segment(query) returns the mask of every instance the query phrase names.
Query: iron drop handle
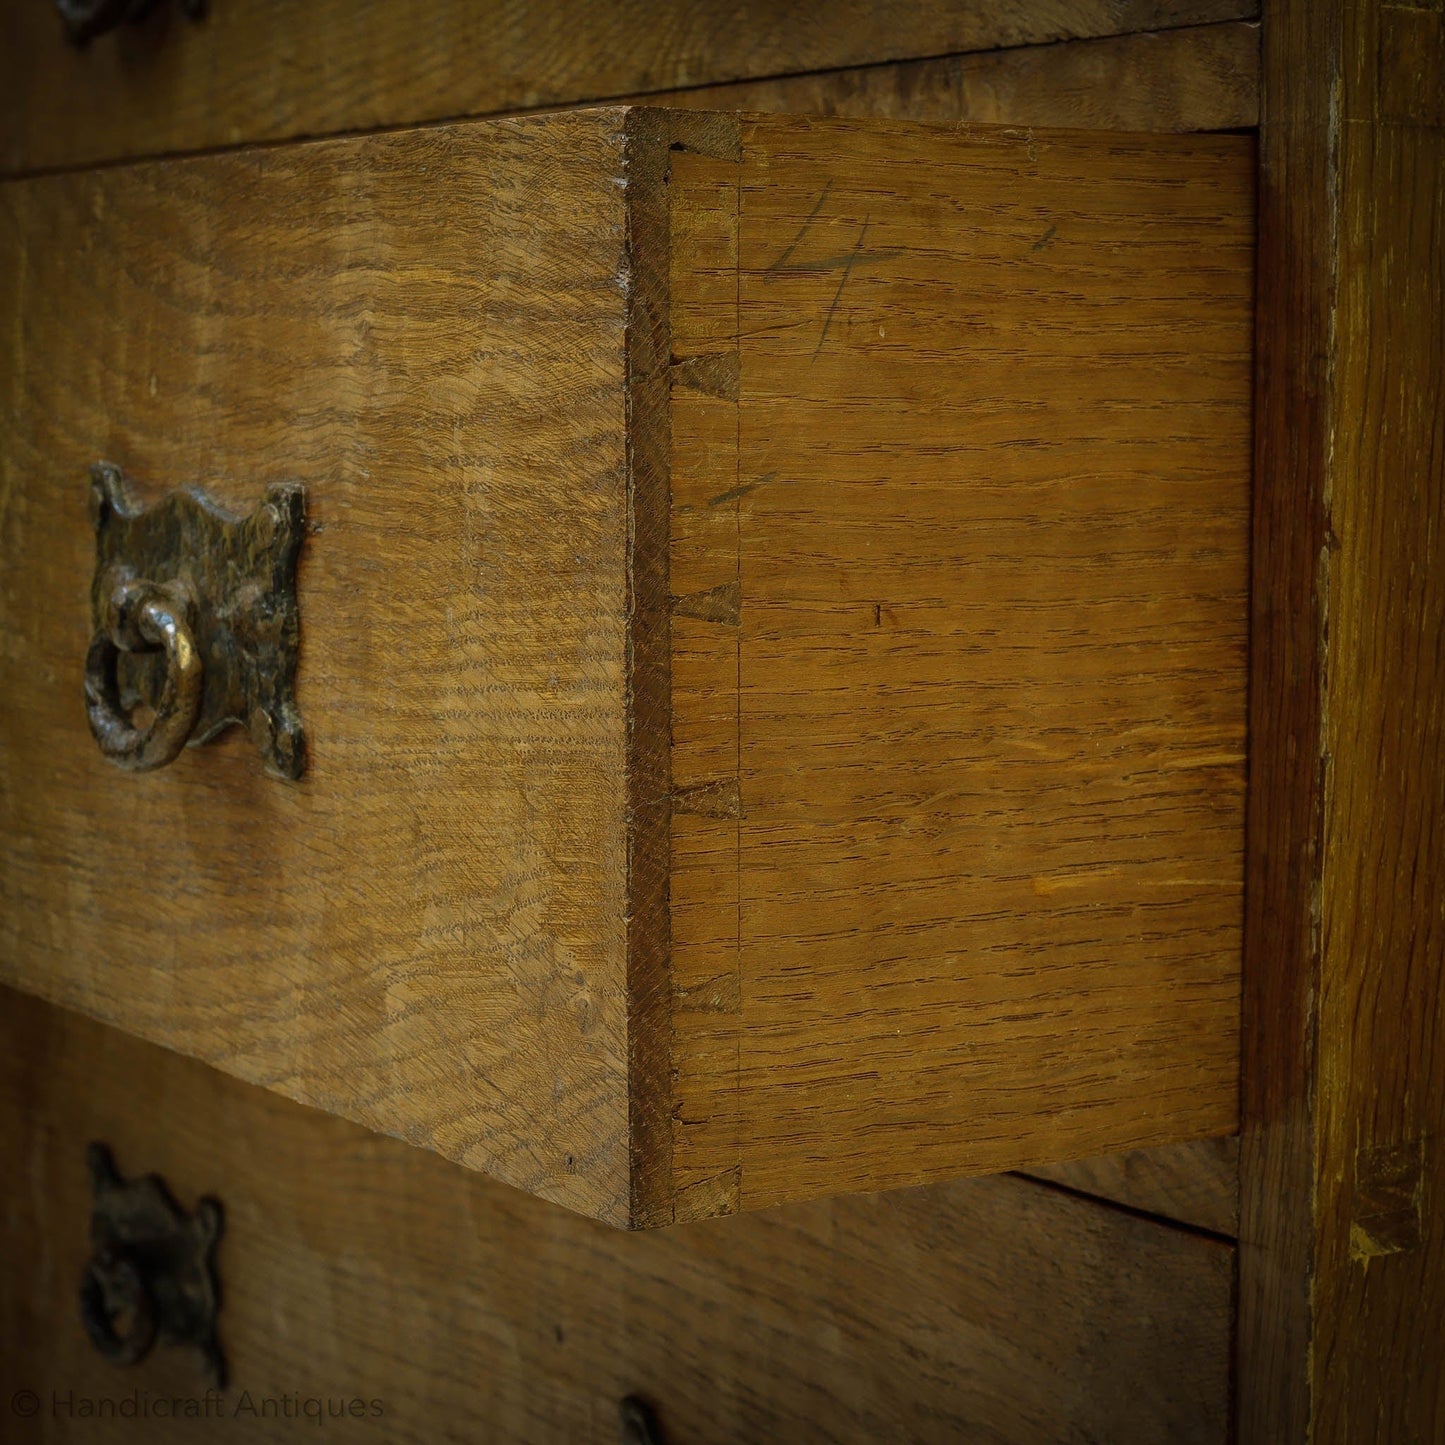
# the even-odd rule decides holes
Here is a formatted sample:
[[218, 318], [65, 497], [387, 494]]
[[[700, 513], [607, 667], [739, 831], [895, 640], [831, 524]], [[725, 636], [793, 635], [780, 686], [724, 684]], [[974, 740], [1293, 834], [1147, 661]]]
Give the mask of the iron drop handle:
[[[104, 601], [101, 626], [90, 643], [85, 665], [85, 696], [89, 726], [104, 756], [124, 769], [142, 771], [158, 768], [174, 760], [187, 743], [198, 717], [203, 693], [204, 670], [190, 623], [192, 604], [182, 585], [163, 587], [150, 582], [119, 580]], [[165, 654], [164, 681], [149, 724], [136, 727], [122, 706], [117, 670], [120, 654], [159, 651]]]
[[213, 1198], [202, 1198], [191, 1214], [182, 1209], [159, 1176], [125, 1179], [108, 1147], [93, 1141], [85, 1153], [93, 1194], [90, 1228], [91, 1252], [81, 1277], [79, 1301], [82, 1326], [100, 1355], [118, 1365], [132, 1365], [145, 1358], [158, 1341], [196, 1349], [208, 1379], [216, 1390], [225, 1387], [226, 1363], [215, 1333], [219, 1299], [215, 1255], [223, 1224], [222, 1206]]
[[150, 507], [138, 506], [119, 467], [101, 462], [90, 469], [90, 505], [96, 536], [96, 563], [91, 585], [92, 635], [84, 665], [84, 696], [89, 727], [104, 757], [124, 769], [140, 772], [168, 765], [186, 746], [198, 746], [237, 723], [248, 729], [270, 774], [295, 781], [305, 770], [305, 737], [293, 695], [300, 636], [295, 567], [305, 534], [305, 489], [298, 483], [272, 483], [249, 514], [233, 515], [194, 487], [170, 492]]
[[[83, 46], [93, 39], [125, 24], [141, 21], [155, 6], [156, 0], [56, 0], [56, 7], [65, 25], [67, 34], [74, 44]], [[186, 17], [193, 20], [201, 18], [206, 9], [206, 0], [181, 0], [179, 7]]]

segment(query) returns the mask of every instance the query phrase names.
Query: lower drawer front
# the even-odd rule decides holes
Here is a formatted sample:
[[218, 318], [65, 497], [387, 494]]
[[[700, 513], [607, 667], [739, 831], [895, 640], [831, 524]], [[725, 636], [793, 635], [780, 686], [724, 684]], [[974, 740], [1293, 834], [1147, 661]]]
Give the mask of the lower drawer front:
[[[620, 1399], [637, 1394], [653, 1407], [670, 1445], [808, 1441], [1202, 1442], [1225, 1440], [1233, 1247], [1011, 1176], [812, 1204], [641, 1235], [620, 1233], [49, 1006], [5, 992], [0, 1027], [0, 1170], [9, 1184], [1, 1220], [0, 1435], [7, 1440], [343, 1439], [361, 1441], [615, 1442]], [[159, 1343], [138, 1365], [112, 1366], [93, 1352], [78, 1322], [77, 1287], [89, 1250], [85, 1147], [103, 1140], [126, 1175], [160, 1172], [186, 1209], [207, 1193], [222, 1201], [219, 1335], [231, 1383], [210, 1397], [195, 1354]]]

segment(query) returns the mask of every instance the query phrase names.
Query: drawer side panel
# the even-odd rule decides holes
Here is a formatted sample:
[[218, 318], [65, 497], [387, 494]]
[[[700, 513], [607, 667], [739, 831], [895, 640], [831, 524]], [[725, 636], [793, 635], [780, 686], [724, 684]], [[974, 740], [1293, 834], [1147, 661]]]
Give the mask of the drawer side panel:
[[703, 235], [673, 264], [675, 316], [691, 294], [698, 353], [729, 353], [736, 401], [675, 391], [673, 557], [695, 590], [731, 584], [727, 614], [693, 603], [673, 634], [675, 748], [697, 771], [699, 809], [675, 823], [673, 915], [677, 983], [674, 1172], [677, 1218], [1230, 1133], [1236, 1121], [1242, 911], [1252, 330], [1253, 146], [1243, 137], [1133, 137], [756, 117], [744, 123], [734, 288], [718, 275], [716, 240]]

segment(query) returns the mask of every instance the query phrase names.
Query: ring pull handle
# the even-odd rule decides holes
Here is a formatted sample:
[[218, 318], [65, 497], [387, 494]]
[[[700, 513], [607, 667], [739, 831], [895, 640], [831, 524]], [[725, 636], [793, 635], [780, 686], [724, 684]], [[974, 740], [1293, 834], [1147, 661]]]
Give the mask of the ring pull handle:
[[139, 1268], [123, 1254], [110, 1253], [92, 1257], [84, 1271], [81, 1290], [82, 1323], [92, 1344], [103, 1357], [117, 1364], [127, 1365], [136, 1363], [148, 1353], [155, 1342], [157, 1327], [154, 1301]]
[[305, 737], [294, 694], [300, 635], [295, 569], [306, 531], [305, 488], [294, 482], [272, 482], [249, 514], [233, 514], [195, 487], [172, 490], [149, 507], [137, 504], [119, 467], [101, 462], [90, 469], [89, 497], [96, 538], [95, 568], [90, 585], [92, 635], [84, 665], [84, 698], [90, 727], [104, 757], [128, 771], [154, 770], [172, 761], [185, 746], [199, 746], [238, 723], [249, 731], [269, 773], [292, 781], [301, 778], [305, 767]]
[[202, 1198], [188, 1214], [157, 1175], [125, 1179], [106, 1145], [94, 1141], [87, 1149], [86, 1162], [92, 1185], [91, 1254], [82, 1275], [79, 1296], [82, 1325], [92, 1344], [104, 1358], [123, 1366], [144, 1360], [156, 1343], [186, 1345], [198, 1351], [207, 1380], [216, 1389], [225, 1388], [226, 1366], [216, 1333], [219, 1300], [215, 1255], [223, 1224], [222, 1206], [212, 1198]]
[[[76, 45], [85, 46], [92, 40], [127, 23], [138, 23], [155, 8], [156, 0], [54, 0], [70, 40]], [[198, 21], [204, 14], [207, 0], [180, 0], [179, 8], [187, 18]]]
[[[176, 583], [164, 588], [145, 581], [121, 581], [110, 591], [103, 606], [101, 624], [90, 644], [85, 663], [85, 697], [90, 728], [105, 757], [131, 771], [149, 771], [172, 762], [186, 745], [198, 718], [203, 694], [204, 671], [188, 616], [191, 609], [183, 589]], [[118, 664], [121, 653], [164, 652], [165, 660], [164, 680], [149, 723], [141, 728], [134, 725], [121, 699]]]
[[637, 1395], [629, 1395], [619, 1402], [619, 1445], [665, 1445], [665, 1440], [656, 1416], [647, 1402]]

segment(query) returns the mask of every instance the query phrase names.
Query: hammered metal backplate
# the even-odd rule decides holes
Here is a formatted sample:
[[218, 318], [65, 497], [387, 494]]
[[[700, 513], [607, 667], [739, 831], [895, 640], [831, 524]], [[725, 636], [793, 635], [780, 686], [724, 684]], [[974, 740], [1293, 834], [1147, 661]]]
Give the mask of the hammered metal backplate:
[[[164, 593], [184, 615], [203, 668], [200, 704], [186, 745], [204, 744], [234, 722], [246, 725], [270, 773], [297, 780], [305, 768], [305, 739], [294, 696], [300, 630], [295, 571], [305, 531], [305, 491], [299, 484], [273, 484], [249, 516], [232, 515], [196, 489], [177, 490], [147, 509], [136, 505], [121, 469], [103, 462], [90, 469], [91, 506], [96, 536], [96, 565], [92, 588], [92, 615], [97, 638], [116, 635], [116, 616], [140, 587]], [[157, 707], [166, 685], [167, 658], [163, 650], [129, 650], [122, 636], [117, 646], [99, 648], [105, 676], [95, 685], [123, 716]]]
[[[146, 19], [156, 7], [158, 0], [56, 0], [56, 5], [68, 35], [75, 44], [84, 46], [97, 37], [126, 24], [137, 24]], [[208, 0], [179, 0], [178, 10], [189, 19], [198, 20], [205, 15]]]
[[219, 1202], [202, 1198], [193, 1213], [187, 1215], [155, 1174], [127, 1180], [119, 1172], [109, 1149], [98, 1141], [88, 1146], [86, 1160], [92, 1183], [91, 1252], [82, 1280], [80, 1298], [82, 1322], [96, 1350], [118, 1365], [143, 1360], [157, 1341], [197, 1349], [209, 1384], [223, 1389], [227, 1370], [215, 1333], [219, 1297], [213, 1255], [223, 1227]]

